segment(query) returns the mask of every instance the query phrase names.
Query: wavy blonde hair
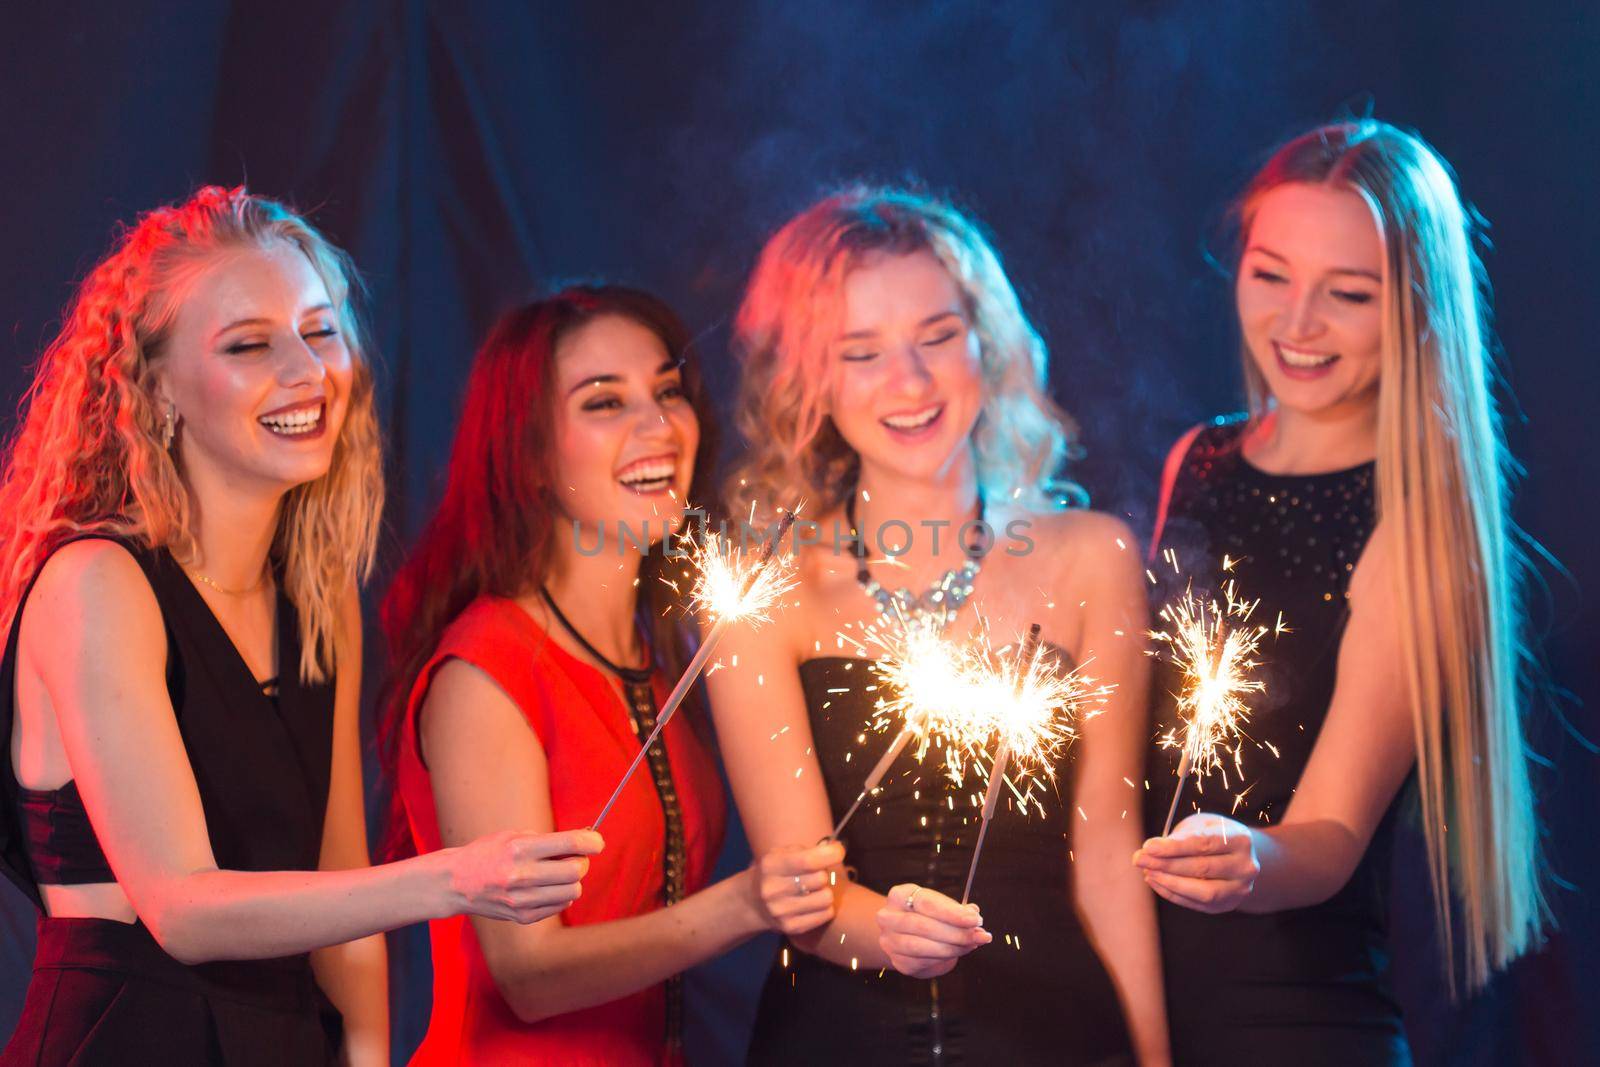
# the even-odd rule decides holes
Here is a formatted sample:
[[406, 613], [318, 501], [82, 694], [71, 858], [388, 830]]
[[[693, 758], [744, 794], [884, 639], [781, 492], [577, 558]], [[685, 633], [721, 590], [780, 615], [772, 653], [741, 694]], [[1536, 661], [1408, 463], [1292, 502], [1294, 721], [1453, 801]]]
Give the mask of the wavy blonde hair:
[[238, 188], [205, 187], [181, 205], [156, 209], [123, 232], [114, 249], [85, 277], [68, 308], [61, 332], [46, 349], [21, 406], [20, 424], [5, 453], [0, 490], [0, 625], [9, 629], [24, 590], [50, 553], [70, 534], [101, 531], [170, 550], [181, 562], [195, 559], [190, 498], [174, 456], [162, 444], [163, 417], [154, 395], [155, 371], [179, 307], [181, 283], [220, 252], [287, 242], [302, 251], [327, 287], [352, 355], [353, 383], [348, 412], [326, 475], [289, 491], [280, 512], [271, 555], [284, 572], [284, 588], [299, 612], [302, 644], [300, 676], [308, 682], [322, 682], [334, 673], [342, 640], [339, 611], [352, 579], [364, 578], [371, 569], [383, 500], [380, 442], [372, 379], [354, 300], [358, 280], [349, 258], [288, 207]]
[[994, 500], [1005, 499], [1026, 510], [1050, 510], [1086, 499], [1078, 487], [1056, 476], [1075, 445], [1076, 425], [1047, 395], [1048, 353], [1042, 338], [1029, 322], [993, 248], [976, 223], [946, 201], [905, 190], [856, 185], [825, 198], [786, 223], [763, 247], [735, 322], [733, 344], [743, 366], [736, 421], [749, 449], [727, 484], [726, 494], [735, 512], [767, 514], [806, 501], [820, 514], [842, 505], [854, 486], [859, 459], [827, 417], [828, 345], [840, 330], [845, 277], [872, 256], [929, 252], [943, 265], [962, 293], [968, 318], [979, 340], [985, 400], [972, 436], [980, 492]]
[[[1286, 183], [1312, 183], [1353, 189], [1367, 201], [1377, 219], [1384, 251], [1376, 487], [1381, 532], [1397, 565], [1392, 593], [1413, 715], [1420, 801], [1436, 909], [1454, 985], [1451, 893], [1460, 902], [1466, 983], [1473, 989], [1540, 942], [1551, 918], [1544, 895], [1534, 803], [1519, 707], [1524, 691], [1523, 557], [1508, 515], [1509, 482], [1513, 471], [1493, 393], [1486, 280], [1474, 246], [1474, 217], [1463, 204], [1447, 163], [1419, 137], [1371, 119], [1316, 128], [1281, 147], [1245, 189], [1236, 207], [1243, 237], [1263, 194]], [[1246, 351], [1243, 367], [1254, 417], [1265, 415], [1270, 401], [1267, 385]]]

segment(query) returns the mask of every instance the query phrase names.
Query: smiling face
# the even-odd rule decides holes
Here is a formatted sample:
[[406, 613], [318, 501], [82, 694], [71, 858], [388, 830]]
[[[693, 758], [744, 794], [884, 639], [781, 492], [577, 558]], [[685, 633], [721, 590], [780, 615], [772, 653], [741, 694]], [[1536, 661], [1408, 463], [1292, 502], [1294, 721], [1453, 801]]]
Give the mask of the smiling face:
[[1280, 408], [1311, 414], [1335, 414], [1376, 403], [1382, 338], [1381, 303], [1383, 244], [1371, 207], [1359, 193], [1345, 187], [1290, 182], [1264, 193], [1257, 202], [1236, 282], [1236, 301], [1243, 336], [1251, 357]]
[[557, 423], [554, 483], [556, 498], [569, 516], [590, 527], [603, 521], [614, 530], [622, 522], [638, 533], [648, 520], [652, 538], [660, 538], [663, 520], [678, 518], [689, 490], [699, 441], [699, 423], [683, 386], [682, 371], [657, 333], [629, 318], [607, 313], [573, 330], [557, 344], [555, 356]]
[[349, 406], [354, 363], [326, 285], [301, 250], [282, 240], [264, 247], [233, 249], [220, 253], [189, 279], [154, 367], [160, 412], [175, 408], [179, 429], [175, 448], [180, 468], [192, 484], [201, 481], [278, 494], [326, 474]]
[[828, 352], [831, 380], [828, 411], [842, 438], [860, 455], [864, 477], [892, 476], [919, 482], [938, 482], [971, 456], [970, 435], [984, 404], [981, 349], [960, 288], [933, 253], [922, 251], [904, 255], [878, 254], [847, 274], [844, 284], [840, 333]]

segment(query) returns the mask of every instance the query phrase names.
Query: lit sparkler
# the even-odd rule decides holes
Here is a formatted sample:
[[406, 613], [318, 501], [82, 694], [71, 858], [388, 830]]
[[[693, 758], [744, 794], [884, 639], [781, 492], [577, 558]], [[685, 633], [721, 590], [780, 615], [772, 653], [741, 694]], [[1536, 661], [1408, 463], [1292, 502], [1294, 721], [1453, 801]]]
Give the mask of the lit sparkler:
[[919, 743], [915, 756], [921, 761], [935, 740], [942, 740], [951, 759], [973, 731], [967, 723], [981, 707], [981, 695], [975, 691], [969, 653], [942, 636], [936, 628], [903, 619], [889, 631], [875, 631], [868, 637], [887, 653], [874, 667], [892, 695], [878, 702], [876, 724], [887, 728], [897, 721], [901, 724], [896, 736], [867, 777], [858, 796], [833, 829], [831, 837], [836, 840], [867, 797], [876, 791], [893, 763], [914, 739]]
[[706, 532], [690, 554], [698, 575], [690, 598], [691, 610], [708, 615], [716, 620], [657, 715], [655, 725], [591, 827], [598, 829], [647, 753], [703, 671], [730, 624], [742, 621], [755, 625], [770, 621], [770, 613], [780, 598], [796, 584], [794, 557], [778, 554], [778, 547], [795, 522], [795, 511], [785, 512], [773, 535], [752, 562], [743, 552], [735, 552], [726, 534]]
[[1095, 686], [1077, 671], [1063, 672], [1051, 657], [1039, 657], [1041, 626], [1032, 625], [1014, 662], [994, 664], [981, 683], [989, 711], [985, 732], [997, 735], [998, 739], [981, 816], [980, 826], [961, 901], [967, 904], [988, 828], [996, 812], [1008, 765], [1014, 763], [1020, 771], [1033, 770], [1052, 777], [1054, 758], [1062, 746], [1075, 736], [1074, 718], [1090, 700], [1104, 700], [1111, 687]]
[[1165, 654], [1183, 677], [1176, 708], [1183, 722], [1181, 743], [1169, 732], [1165, 744], [1181, 747], [1178, 780], [1162, 836], [1170, 834], [1184, 785], [1191, 774], [1201, 777], [1223, 767], [1224, 757], [1230, 755], [1238, 768], [1244, 727], [1249, 715], [1248, 695], [1263, 691], [1264, 684], [1251, 676], [1259, 662], [1254, 658], [1269, 627], [1249, 623], [1259, 601], [1240, 599], [1231, 578], [1222, 589], [1223, 600], [1197, 598], [1190, 587], [1181, 599], [1164, 607], [1159, 616], [1168, 629], [1150, 632], [1150, 637], [1166, 646]]

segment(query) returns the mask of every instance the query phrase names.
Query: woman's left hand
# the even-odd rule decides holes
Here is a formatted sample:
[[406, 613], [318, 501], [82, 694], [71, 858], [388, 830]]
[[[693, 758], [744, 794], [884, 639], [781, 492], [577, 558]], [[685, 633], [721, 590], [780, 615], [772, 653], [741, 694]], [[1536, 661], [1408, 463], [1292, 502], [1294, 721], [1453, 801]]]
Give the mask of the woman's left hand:
[[1195, 813], [1178, 824], [1171, 836], [1148, 839], [1132, 858], [1135, 866], [1141, 869], [1147, 883], [1159, 895], [1174, 904], [1212, 915], [1236, 910], [1251, 893], [1260, 870], [1252, 829], [1241, 823], [1212, 813]]

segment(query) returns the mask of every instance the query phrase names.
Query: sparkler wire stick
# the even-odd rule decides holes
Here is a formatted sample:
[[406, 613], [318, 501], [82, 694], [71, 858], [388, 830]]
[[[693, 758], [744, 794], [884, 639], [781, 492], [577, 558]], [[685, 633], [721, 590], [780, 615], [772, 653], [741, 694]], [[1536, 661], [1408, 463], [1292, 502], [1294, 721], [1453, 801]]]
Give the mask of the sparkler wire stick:
[[[733, 620], [732, 616], [723, 616], [717, 620], [683, 673], [658, 714], [655, 725], [590, 828], [598, 830], [633, 775], [644, 760], [649, 749], [682, 703], [705, 667], [729, 625]], [[795, 522], [795, 515], [792, 511], [785, 513], [774, 534], [764, 547], [752, 573], [752, 585], [762, 568], [768, 565], [781, 542]]]
[[1190, 753], [1186, 747], [1181, 755], [1178, 770], [1178, 780], [1162, 834], [1163, 837], [1169, 836], [1171, 832], [1180, 797], [1190, 772]]
[[902, 729], [872, 770], [856, 799], [834, 828], [829, 839], [837, 840], [843, 829], [859, 808], [868, 795], [875, 791], [891, 766], [913, 738], [914, 732], [909, 726]]
[[[961, 901], [963, 905], [969, 902], [971, 890], [987, 830], [996, 811], [1007, 762], [1010, 756], [1009, 743], [1002, 737], [997, 748], [982, 812], [979, 834], [974, 849]], [[1041, 626], [1035, 622], [1030, 629], [1020, 649], [1017, 690], [1019, 696], [1033, 665], [1040, 644]]]
[[[1191, 770], [1191, 755], [1192, 745], [1186, 742], [1181, 753], [1179, 765], [1177, 769], [1177, 782], [1161, 836], [1165, 837], [1170, 836], [1179, 802], [1185, 785]], [[1203, 712], [1203, 708], [1196, 711], [1197, 716]]]

